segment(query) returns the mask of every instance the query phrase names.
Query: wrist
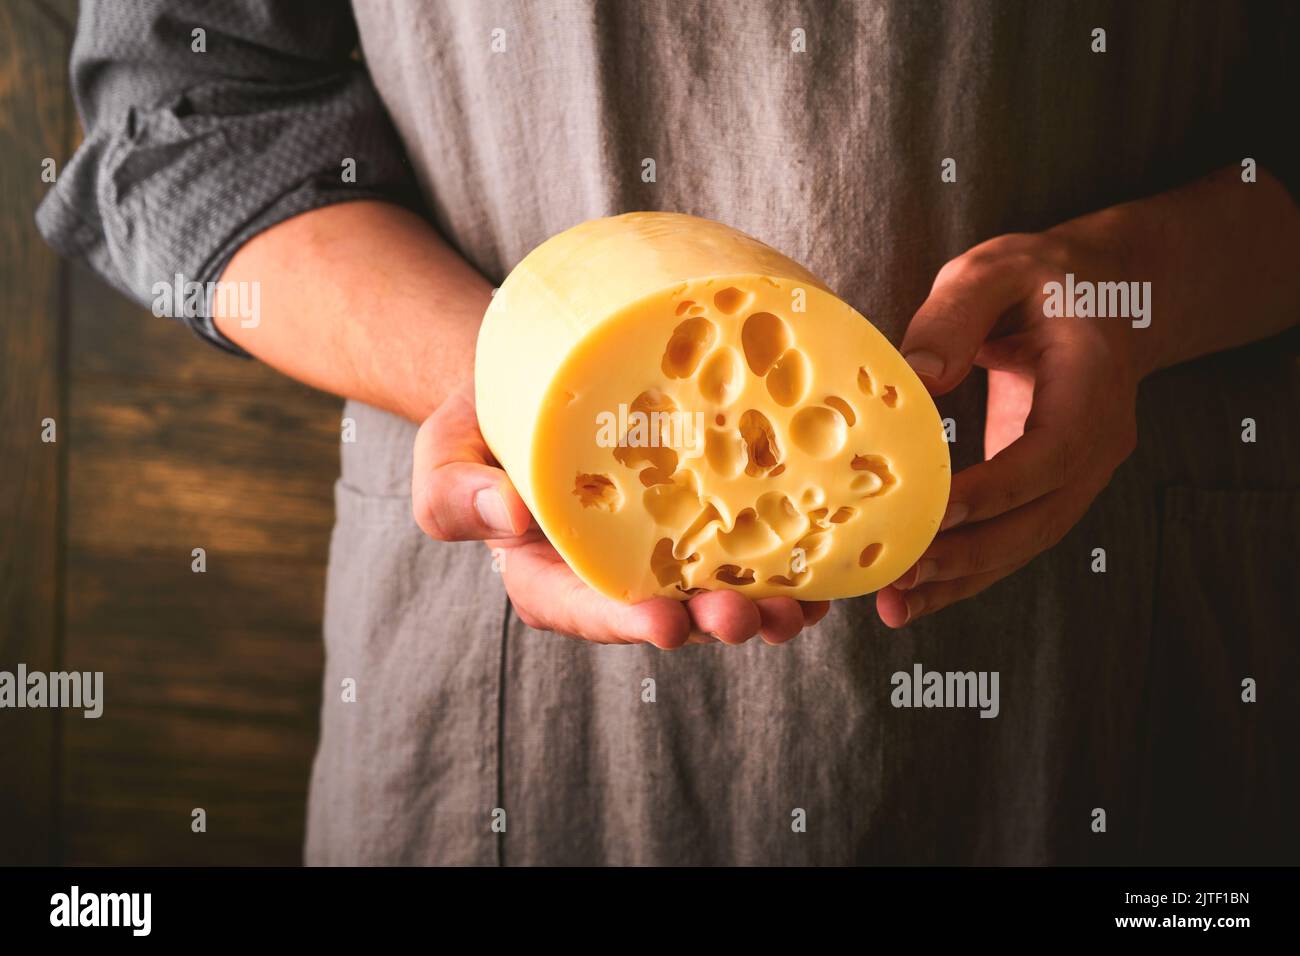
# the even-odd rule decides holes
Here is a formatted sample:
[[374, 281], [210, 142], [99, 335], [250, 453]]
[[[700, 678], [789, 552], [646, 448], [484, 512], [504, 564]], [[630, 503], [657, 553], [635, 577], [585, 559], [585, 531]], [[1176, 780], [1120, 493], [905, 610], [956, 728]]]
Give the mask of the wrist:
[[1152, 200], [1118, 205], [1074, 219], [1048, 230], [1046, 234], [1068, 250], [1064, 270], [1097, 282], [1124, 283], [1148, 293], [1143, 296], [1145, 316], [1140, 319], [1129, 316], [1096, 318], [1092, 320], [1107, 339], [1133, 381], [1138, 382], [1167, 363], [1164, 357], [1167, 336], [1171, 328], [1172, 289], [1166, 279], [1168, 271], [1159, 251], [1164, 247], [1152, 237], [1161, 230], [1157, 220], [1161, 213]]

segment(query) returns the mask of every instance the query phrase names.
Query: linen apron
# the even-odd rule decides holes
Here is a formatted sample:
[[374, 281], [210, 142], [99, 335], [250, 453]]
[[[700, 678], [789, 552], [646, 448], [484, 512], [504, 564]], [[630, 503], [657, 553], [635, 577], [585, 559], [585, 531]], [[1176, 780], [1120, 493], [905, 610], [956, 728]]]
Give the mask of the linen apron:
[[[513, 614], [487, 548], [426, 539], [410, 520], [411, 424], [351, 401], [357, 441], [343, 445], [328, 585], [322, 733], [311, 785], [306, 861], [313, 864], [1209, 863], [1295, 861], [1298, 852], [1296, 554], [1300, 371], [1292, 335], [1160, 373], [1141, 388], [1139, 447], [1081, 522], [1054, 549], [982, 594], [893, 633], [877, 621], [873, 597], [837, 602], [822, 623], [783, 646], [600, 647], [529, 629]], [[368, 68], [401, 136], [438, 229], [494, 283], [541, 240], [588, 218], [641, 209], [677, 210], [729, 223], [804, 263], [897, 343], [943, 262], [998, 233], [1034, 230], [1176, 185], [1258, 152], [1253, 115], [1269, 101], [1254, 72], [1278, 38], [1255, 7], [1182, 3], [639, 3], [359, 0], [354, 5]], [[1000, 673], [1000, 714], [987, 720], [972, 709], [895, 709], [891, 674], [923, 668]], [[954, 471], [981, 460], [985, 379], [979, 371], [938, 405], [956, 424]], [[1258, 681], [1258, 702], [1242, 702], [1243, 679]], [[940, 181], [944, 159], [956, 160], [957, 182]], [[1241, 441], [1245, 417], [1257, 421], [1257, 442]], [[341, 699], [344, 679], [356, 679], [356, 702]], [[1093, 572], [1094, 548], [1105, 548], [1106, 572]], [[1095, 28], [1106, 30], [1106, 52], [1093, 52]], [[1153, 324], [1167, 320], [1153, 289]]]

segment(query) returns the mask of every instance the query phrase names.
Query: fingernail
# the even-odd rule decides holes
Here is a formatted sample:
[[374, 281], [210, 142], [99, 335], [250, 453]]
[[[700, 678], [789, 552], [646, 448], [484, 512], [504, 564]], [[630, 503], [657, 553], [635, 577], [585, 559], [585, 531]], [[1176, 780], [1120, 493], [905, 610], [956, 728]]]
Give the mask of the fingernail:
[[513, 534], [509, 513], [503, 498], [498, 491], [492, 488], [485, 488], [476, 492], [473, 500], [474, 506], [482, 521], [491, 531], [506, 535]]
[[965, 503], [959, 502], [951, 502], [948, 506], [941, 522], [939, 530], [944, 531], [953, 527], [965, 520], [969, 513], [969, 508]]
[[942, 377], [945, 366], [944, 360], [939, 356], [929, 351], [920, 350], [906, 353], [904, 358], [917, 374], [922, 377], [937, 381]]
[[910, 588], [914, 585], [918, 569], [915, 564], [905, 572], [903, 576], [893, 583], [891, 586], [900, 591], [906, 590]]

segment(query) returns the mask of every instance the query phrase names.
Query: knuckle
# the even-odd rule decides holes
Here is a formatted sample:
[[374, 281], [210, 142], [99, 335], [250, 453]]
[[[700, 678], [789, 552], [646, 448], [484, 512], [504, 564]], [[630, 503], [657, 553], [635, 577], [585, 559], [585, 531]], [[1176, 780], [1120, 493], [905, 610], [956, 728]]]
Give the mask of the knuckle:
[[985, 259], [1002, 258], [1020, 251], [1025, 247], [1026, 234], [1020, 233], [1007, 233], [993, 237], [978, 244], [970, 250], [971, 254]]
[[981, 266], [982, 260], [974, 248], [950, 260], [941, 267], [936, 277], [935, 286], [964, 281]]
[[986, 240], [946, 263], [939, 272], [935, 283], [970, 279], [994, 269], [1007, 269], [1030, 275], [1047, 275], [1063, 272], [1068, 260], [1061, 241], [1053, 237], [1035, 233], [1009, 233]]
[[1006, 255], [1001, 260], [1001, 267], [1022, 276], [1037, 276], [1043, 272], [1043, 264], [1038, 257], [1030, 253], [1021, 251]]
[[1056, 236], [1048, 234], [1036, 234], [1033, 238], [1032, 254], [1041, 267], [1048, 269], [1054, 274], [1062, 274], [1067, 271], [1072, 257], [1068, 244], [1063, 240]]
[[971, 250], [962, 257], [966, 264], [966, 274], [973, 277], [984, 274], [991, 270], [1000, 266], [1005, 257], [1005, 253], [1001, 252], [997, 246], [986, 243]]

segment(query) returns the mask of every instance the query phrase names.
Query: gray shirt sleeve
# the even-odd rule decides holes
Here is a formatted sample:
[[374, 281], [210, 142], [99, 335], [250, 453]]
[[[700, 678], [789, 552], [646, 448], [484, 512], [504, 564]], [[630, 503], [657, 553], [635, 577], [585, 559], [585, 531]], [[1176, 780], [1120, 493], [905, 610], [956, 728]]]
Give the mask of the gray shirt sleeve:
[[[138, 0], [83, 0], [71, 62], [72, 86], [86, 137], [37, 211], [37, 225], [44, 238], [60, 253], [85, 260], [100, 276], [143, 306], [153, 304], [156, 283], [216, 281], [237, 249], [255, 234], [304, 211], [347, 200], [379, 198], [414, 205], [414, 182], [396, 134], [363, 64], [355, 57], [356, 29], [346, 0], [288, 3], [271, 0]], [[238, 354], [246, 354], [215, 330], [206, 301], [200, 315], [179, 315], [207, 340]]]

